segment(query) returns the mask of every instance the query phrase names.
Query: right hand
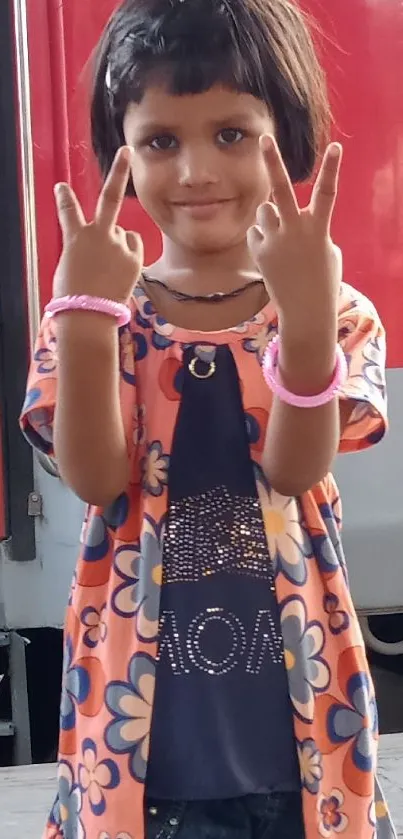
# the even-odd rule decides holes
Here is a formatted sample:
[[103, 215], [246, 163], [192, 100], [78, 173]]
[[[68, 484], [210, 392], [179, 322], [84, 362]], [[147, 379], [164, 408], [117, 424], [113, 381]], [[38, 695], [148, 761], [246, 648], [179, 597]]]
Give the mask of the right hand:
[[87, 295], [110, 299], [120, 303], [127, 304], [141, 275], [144, 255], [142, 241], [139, 234], [125, 231], [116, 225], [124, 198], [131, 169], [131, 149], [125, 146], [118, 151], [110, 172], [99, 197], [94, 219], [91, 223], [87, 223], [81, 206], [73, 190], [66, 184], [59, 184], [55, 190], [58, 217], [63, 236], [63, 251], [54, 277], [53, 292], [54, 297], [77, 295]]

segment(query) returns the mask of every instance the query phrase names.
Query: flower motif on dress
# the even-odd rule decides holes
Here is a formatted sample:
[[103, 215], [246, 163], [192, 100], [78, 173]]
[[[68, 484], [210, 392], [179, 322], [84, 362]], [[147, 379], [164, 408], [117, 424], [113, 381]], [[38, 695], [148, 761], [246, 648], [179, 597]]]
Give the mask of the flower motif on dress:
[[76, 706], [85, 702], [88, 698], [90, 691], [90, 677], [87, 669], [78, 663], [74, 665], [72, 663], [73, 649], [71, 637], [67, 636], [65, 650], [64, 675], [64, 680], [61, 704], [61, 728], [66, 731], [73, 729], [75, 727], [76, 715]]
[[319, 532], [311, 534], [311, 540], [313, 551], [319, 566], [322, 571], [327, 574], [333, 575], [338, 572], [341, 568], [346, 579], [347, 575], [345, 559], [340, 534], [339, 520], [335, 517], [335, 512], [333, 505], [325, 504], [319, 504], [319, 511], [327, 532]]
[[79, 764], [78, 771], [78, 778], [80, 787], [83, 793], [88, 795], [89, 803], [91, 810], [94, 815], [99, 816], [105, 812], [106, 806], [106, 799], [104, 794], [104, 790], [116, 789], [120, 781], [120, 777], [118, 768], [115, 762], [110, 759], [105, 759], [101, 761], [97, 762], [97, 747], [94, 741], [88, 738], [82, 743], [82, 754], [83, 762]]
[[135, 362], [139, 362], [143, 360], [146, 356], [148, 351], [148, 347], [146, 337], [140, 332], [132, 332], [132, 338], [134, 349], [134, 358]]
[[263, 356], [268, 345], [273, 338], [277, 336], [278, 332], [277, 324], [271, 323], [266, 325], [253, 337], [243, 341], [243, 346], [244, 350], [250, 353], [255, 353], [260, 363], [263, 359]]
[[152, 334], [152, 343], [156, 350], [164, 350], [173, 345], [173, 341], [169, 337], [174, 332], [174, 327], [158, 315], [156, 315], [154, 319], [154, 326]]
[[38, 373], [45, 375], [54, 372], [56, 369], [56, 338], [51, 338], [48, 346], [41, 347], [35, 352], [34, 359], [38, 366]]
[[346, 344], [351, 335], [353, 335], [357, 328], [357, 317], [344, 319], [340, 324], [338, 331], [338, 341], [342, 347]]
[[125, 544], [118, 547], [116, 551], [114, 567], [117, 574], [123, 581], [114, 591], [112, 597], [112, 607], [115, 612], [122, 617], [133, 618], [139, 607], [139, 599], [137, 593], [140, 573], [139, 568], [141, 556], [140, 553], [140, 543], [134, 544]]
[[376, 389], [384, 399], [386, 392], [386, 387], [384, 369], [385, 371], [385, 360], [386, 352], [384, 338], [376, 337], [367, 342], [363, 351], [363, 357], [365, 361], [363, 368], [363, 375], [367, 383], [371, 389]]
[[134, 295], [138, 310], [136, 313], [136, 320], [141, 319], [144, 323], [145, 327], [150, 327], [150, 321], [155, 315], [155, 310], [153, 305], [141, 285], [137, 285], [134, 291]]
[[153, 441], [148, 447], [147, 455], [142, 460], [141, 466], [143, 475], [143, 486], [149, 494], [155, 497], [161, 496], [168, 481], [168, 476], [169, 456], [163, 453], [162, 444], [158, 441]]
[[362, 649], [350, 647], [341, 654], [338, 667], [338, 682], [346, 701], [343, 702], [330, 694], [317, 698], [316, 709], [323, 721], [322, 731], [319, 739], [322, 753], [328, 755], [341, 748], [348, 747], [343, 764], [343, 779], [349, 790], [360, 796], [365, 796], [371, 793], [376, 760], [376, 747], [378, 736], [378, 718], [373, 686], [367, 671]]
[[268, 421], [268, 413], [265, 409], [261, 408], [250, 407], [245, 413], [245, 421], [248, 440], [251, 447], [257, 452], [262, 452], [264, 447], [265, 437]]
[[133, 418], [133, 442], [134, 446], [141, 445], [145, 442], [146, 436], [146, 407], [144, 404], [138, 405], [136, 404], [134, 407]]
[[323, 767], [322, 756], [313, 739], [308, 738], [301, 742], [297, 741], [297, 749], [301, 775], [301, 780], [302, 786], [308, 790], [311, 794], [316, 795], [319, 789], [319, 784], [323, 777]]
[[34, 388], [29, 391], [26, 398], [23, 409], [23, 413], [28, 415], [24, 429], [24, 435], [33, 447], [38, 449], [46, 454], [51, 455], [53, 451], [53, 412], [45, 407], [33, 407], [43, 394], [39, 388]]
[[341, 834], [346, 831], [349, 822], [347, 816], [343, 813], [342, 808], [344, 804], [344, 794], [339, 790], [333, 789], [329, 796], [322, 795], [318, 797], [317, 808], [319, 816], [319, 832], [324, 839], [329, 839], [336, 834]]
[[324, 594], [323, 603], [325, 611], [329, 616], [328, 624], [330, 632], [334, 635], [338, 635], [345, 631], [350, 626], [350, 619], [348, 613], [340, 607], [341, 605], [338, 596], [331, 593]]
[[[103, 513], [90, 509], [88, 520], [82, 530], [82, 542], [83, 546], [77, 567], [77, 583], [81, 586], [95, 588], [104, 584], [108, 581], [110, 573], [110, 553], [112, 546], [112, 525], [116, 522], [113, 518], [114, 504]], [[111, 519], [111, 525], [106, 519], [107, 514]]]
[[61, 823], [60, 802], [59, 795], [58, 793], [51, 809], [49, 817], [49, 825], [53, 827], [61, 828]]
[[135, 385], [136, 381], [135, 375], [134, 358], [134, 343], [130, 325], [126, 325], [120, 329], [119, 334], [120, 369], [121, 374], [124, 381], [131, 385]]
[[113, 530], [116, 530], [124, 525], [128, 519], [129, 511], [129, 501], [127, 493], [121, 493], [121, 495], [108, 507], [104, 511], [104, 519], [107, 526]]
[[67, 761], [63, 760], [59, 762], [58, 771], [58, 787], [59, 791], [58, 810], [64, 839], [86, 839], [86, 832], [80, 817], [83, 802], [81, 789], [75, 781], [72, 767]]
[[227, 331], [240, 334], [247, 332], [250, 326], [264, 324], [265, 320], [265, 316], [263, 312], [259, 312], [249, 320], [245, 321], [233, 327]]
[[115, 558], [115, 570], [117, 574], [124, 582], [115, 589], [112, 599], [112, 606], [115, 612], [123, 617], [136, 617], [137, 633], [142, 640], [149, 641], [153, 640], [157, 637], [158, 631], [159, 608], [162, 577], [162, 535], [158, 533], [153, 522], [149, 517], [145, 517], [140, 542], [133, 545], [124, 544], [117, 548]]
[[261, 500], [263, 517], [270, 556], [276, 575], [281, 573], [294, 585], [303, 586], [307, 578], [306, 560], [312, 556], [312, 546], [303, 519], [302, 509], [299, 503], [295, 498], [285, 497], [270, 489], [264, 490], [262, 482], [258, 479], [259, 495]]
[[172, 345], [173, 341], [170, 338], [174, 331], [175, 327], [157, 314], [149, 298], [141, 287], [137, 287], [134, 293], [138, 309], [136, 316], [136, 323], [143, 329], [152, 329], [152, 343], [156, 350], [163, 350]]
[[184, 367], [178, 359], [171, 356], [169, 356], [162, 361], [159, 371], [159, 386], [164, 397], [171, 402], [179, 402], [183, 391]]
[[321, 624], [317, 621], [308, 622], [306, 606], [301, 597], [293, 596], [284, 601], [281, 610], [281, 621], [283, 637], [285, 661], [288, 677], [290, 693], [295, 712], [304, 722], [313, 722], [315, 711], [316, 694], [322, 693], [327, 690], [330, 682], [330, 669], [322, 654], [325, 644], [325, 636]]
[[100, 610], [90, 606], [85, 608], [81, 614], [80, 620], [87, 628], [84, 634], [83, 639], [84, 644], [91, 649], [95, 649], [100, 642], [102, 643], [106, 640], [107, 634], [107, 625], [106, 604], [104, 604]]
[[30, 412], [35, 403], [39, 401], [42, 395], [42, 390], [40, 387], [36, 386], [27, 391], [22, 411], [25, 415], [28, 412]]
[[87, 717], [94, 717], [98, 714], [103, 702], [105, 678], [100, 660], [93, 655], [79, 659], [73, 662], [73, 649], [71, 637], [68, 635], [66, 639], [63, 668], [63, 681], [60, 714], [60, 751], [64, 754], [73, 754], [75, 750], [76, 727], [76, 717], [78, 712]]
[[133, 778], [141, 783], [145, 781], [148, 757], [152, 710], [155, 681], [155, 662], [150, 656], [144, 653], [137, 653], [131, 658], [128, 669], [128, 682], [119, 681], [111, 682], [106, 689], [105, 698], [107, 707], [113, 718], [106, 728], [105, 735], [106, 744], [112, 753], [119, 754], [129, 754], [129, 771]]
[[85, 531], [83, 557], [83, 561], [93, 563], [103, 559], [108, 553], [110, 545], [110, 538], [104, 517], [100, 515], [93, 515], [90, 519]]

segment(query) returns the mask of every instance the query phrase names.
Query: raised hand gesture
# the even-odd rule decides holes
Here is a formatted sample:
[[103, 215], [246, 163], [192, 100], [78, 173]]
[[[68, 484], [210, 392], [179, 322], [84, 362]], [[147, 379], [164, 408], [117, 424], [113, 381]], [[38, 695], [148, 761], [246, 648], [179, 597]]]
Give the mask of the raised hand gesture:
[[130, 172], [131, 158], [131, 148], [125, 147], [118, 151], [108, 177], [101, 192], [97, 205], [94, 220], [88, 224], [78, 200], [70, 185], [60, 184], [55, 188], [55, 193], [58, 216], [63, 236], [63, 251], [55, 274], [53, 292], [54, 297], [61, 297], [69, 295], [87, 295], [110, 299], [120, 303], [127, 303], [140, 276], [143, 266], [143, 244], [139, 234], [125, 231], [116, 225], [125, 195]]
[[342, 150], [338, 144], [332, 144], [328, 147], [313, 190], [309, 206], [303, 209], [299, 207], [294, 190], [275, 139], [271, 137], [265, 137], [260, 141], [269, 174], [275, 203], [269, 202], [260, 207], [257, 214], [257, 225], [249, 230], [248, 241], [252, 255], [263, 276], [268, 292], [277, 310], [279, 318], [303, 330], [316, 322], [329, 318], [329, 324], [337, 315], [337, 304], [342, 274], [341, 252], [333, 243], [330, 234], [331, 220], [336, 199]]

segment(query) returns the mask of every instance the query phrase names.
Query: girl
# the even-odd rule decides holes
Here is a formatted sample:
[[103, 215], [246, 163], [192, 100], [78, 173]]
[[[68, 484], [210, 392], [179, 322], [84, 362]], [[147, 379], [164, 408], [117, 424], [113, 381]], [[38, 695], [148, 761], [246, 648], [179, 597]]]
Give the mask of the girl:
[[[323, 78], [302, 13], [287, 0], [126, 0], [111, 18], [99, 47], [92, 106], [93, 145], [106, 181], [92, 223], [88, 223], [69, 185], [55, 190], [64, 246], [30, 374], [21, 425], [32, 444], [57, 459], [63, 479], [90, 505], [66, 620], [58, 793], [45, 833], [46, 839], [143, 839], [227, 839], [312, 839], [342, 835], [349, 839], [391, 839], [393, 831], [376, 779], [377, 707], [358, 623], [351, 601], [340, 539], [341, 511], [337, 490], [329, 470], [337, 451], [360, 450], [380, 440], [385, 432], [384, 331], [371, 303], [341, 281], [341, 258], [329, 235], [341, 157], [339, 145], [329, 145], [308, 208], [299, 209], [292, 184], [311, 175], [326, 127], [328, 108]], [[162, 232], [162, 258], [144, 271], [140, 237], [117, 226], [124, 194], [134, 194]]]

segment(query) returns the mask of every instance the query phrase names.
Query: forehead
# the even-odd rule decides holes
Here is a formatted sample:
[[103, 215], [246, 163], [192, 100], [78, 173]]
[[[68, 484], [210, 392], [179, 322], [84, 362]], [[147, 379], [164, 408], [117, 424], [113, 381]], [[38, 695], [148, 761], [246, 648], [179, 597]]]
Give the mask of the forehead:
[[259, 125], [271, 121], [267, 105], [262, 101], [247, 93], [242, 93], [219, 86], [215, 86], [204, 92], [195, 94], [175, 95], [160, 86], [156, 87], [148, 87], [140, 103], [131, 103], [126, 112], [124, 123], [125, 131], [131, 133], [144, 130], [154, 125], [165, 126], [192, 126], [193, 130], [197, 130], [207, 125], [216, 125], [228, 120], [241, 122], [249, 122]]

